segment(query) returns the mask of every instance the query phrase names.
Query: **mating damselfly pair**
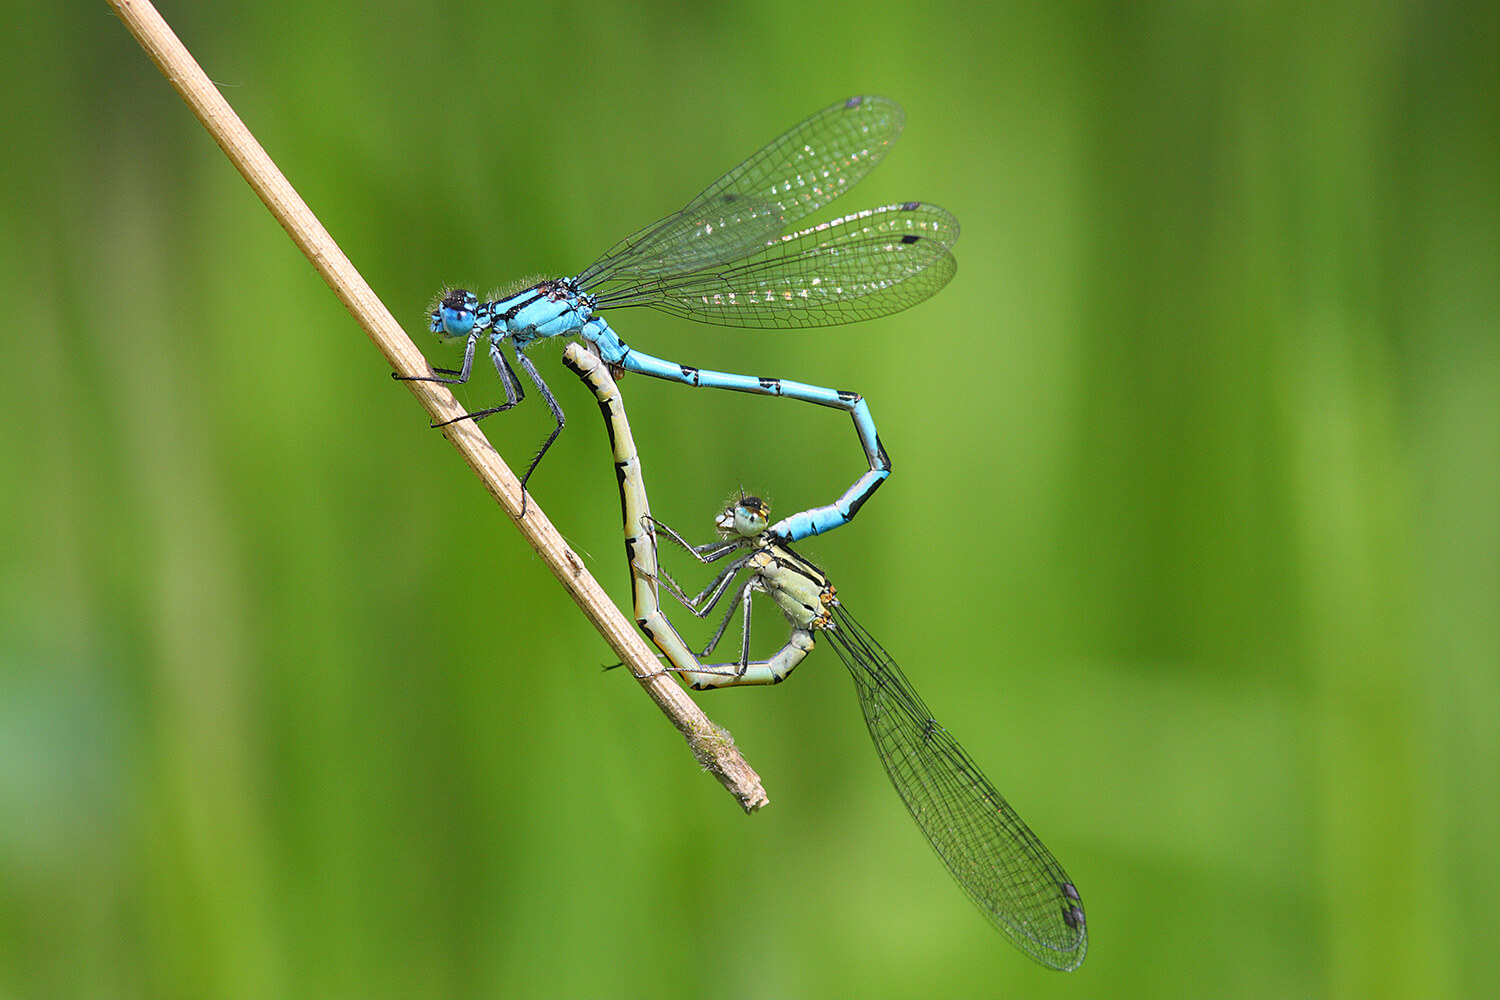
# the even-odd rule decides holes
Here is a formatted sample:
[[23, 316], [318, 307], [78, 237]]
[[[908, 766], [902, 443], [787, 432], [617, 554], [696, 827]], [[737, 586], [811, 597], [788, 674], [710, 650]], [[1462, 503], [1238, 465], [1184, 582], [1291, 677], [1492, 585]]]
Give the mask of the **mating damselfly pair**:
[[[872, 170], [898, 135], [904, 118], [897, 104], [878, 97], [854, 97], [817, 113], [731, 170], [680, 210], [626, 238], [575, 277], [546, 280], [504, 298], [484, 302], [466, 289], [449, 290], [431, 315], [432, 332], [467, 343], [461, 369], [434, 369], [436, 376], [396, 376], [452, 384], [467, 382], [478, 345], [485, 337], [506, 397], [504, 404], [455, 417], [475, 420], [513, 408], [525, 393], [502, 348], [506, 341], [553, 414], [555, 426], [522, 477], [522, 489], [565, 423], [563, 411], [525, 351], [547, 337], [577, 335], [591, 345], [592, 353], [570, 344], [566, 362], [594, 388], [610, 426], [618, 470], [627, 456], [639, 468], [622, 406], [604, 365], [694, 386], [792, 398], [849, 412], [870, 467], [838, 499], [770, 524], [766, 506], [747, 496], [720, 516], [721, 541], [695, 547], [650, 519], [642, 480], [619, 475], [639, 623], [677, 673], [698, 688], [781, 681], [807, 655], [820, 633], [849, 667], [875, 747], [899, 795], [951, 873], [984, 913], [1027, 954], [1051, 968], [1075, 969], [1086, 952], [1087, 935], [1081, 900], [1072, 881], [958, 745], [933, 719], [891, 657], [842, 607], [826, 577], [788, 544], [847, 524], [892, 468], [861, 395], [793, 381], [704, 370], [652, 357], [626, 346], [598, 311], [641, 304], [718, 325], [757, 328], [829, 326], [892, 314], [930, 297], [953, 277], [957, 223], [947, 211], [921, 202], [888, 204], [783, 236], [789, 226], [822, 208]], [[702, 664], [659, 609], [658, 584], [665, 584], [696, 616], [708, 616], [726, 593], [736, 594], [717, 634], [701, 655], [708, 656], [738, 608], [746, 610], [741, 658], [734, 664]], [[734, 557], [701, 594], [690, 598], [656, 568], [655, 539], [665, 534], [705, 562]], [[756, 591], [770, 594], [793, 625], [787, 644], [769, 660], [749, 661], [749, 598]]]

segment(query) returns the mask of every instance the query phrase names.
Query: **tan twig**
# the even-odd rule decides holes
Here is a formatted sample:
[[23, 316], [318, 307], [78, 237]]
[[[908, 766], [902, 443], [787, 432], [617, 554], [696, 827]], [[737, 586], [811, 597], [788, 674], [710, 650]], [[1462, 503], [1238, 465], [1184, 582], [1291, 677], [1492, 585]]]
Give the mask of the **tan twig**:
[[[150, 3], [143, 0], [109, 0], [112, 7], [239, 171], [399, 374], [430, 375], [425, 359]], [[473, 421], [461, 421], [444, 428], [448, 438], [596, 628], [689, 743], [696, 758], [735, 796], [747, 813], [762, 807], [767, 799], [758, 777], [735, 749], [732, 740], [703, 714], [682, 688], [661, 671], [655, 657], [551, 525], [533, 496], [522, 519], [519, 483]], [[445, 385], [410, 380], [404, 383], [437, 423], [463, 413]]]

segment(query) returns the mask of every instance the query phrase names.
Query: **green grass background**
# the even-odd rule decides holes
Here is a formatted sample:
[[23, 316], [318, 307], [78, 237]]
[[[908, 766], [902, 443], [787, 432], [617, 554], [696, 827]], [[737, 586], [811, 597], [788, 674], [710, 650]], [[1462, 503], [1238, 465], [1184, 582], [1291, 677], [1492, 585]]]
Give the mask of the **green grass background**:
[[[930, 303], [881, 322], [809, 333], [725, 331], [639, 310], [610, 316], [626, 340], [667, 359], [858, 389], [869, 397], [896, 472], [852, 527], [803, 546], [1073, 876], [1087, 905], [1093, 946], [1081, 971], [1064, 977], [1030, 965], [975, 914], [922, 842], [879, 770], [838, 660], [824, 649], [782, 687], [704, 695], [765, 779], [772, 805], [745, 818], [625, 675], [600, 673], [610, 654], [103, 3], [19, 5], [5, 13], [0, 285], [6, 316], [0, 410], [0, 997], [1478, 997], [1500, 993], [1493, 937], [1500, 913], [1500, 63], [1500, 7], [1456, 4], [884, 4], [170, 3], [163, 14], [436, 365], [458, 359], [423, 335], [425, 309], [444, 283], [491, 289], [528, 274], [571, 273], [804, 116], [851, 93], [886, 93], [907, 109], [905, 139], [840, 210], [915, 198], [948, 206], [963, 223], [957, 280]], [[629, 379], [625, 386], [658, 516], [696, 532], [740, 483], [791, 510], [828, 500], [861, 471], [856, 440], [840, 414]], [[534, 482], [535, 496], [618, 600], [628, 598], [613, 477], [597, 412], [548, 345], [533, 352], [573, 419]], [[482, 426], [513, 464], [529, 458], [549, 425], [537, 402]], [[495, 402], [499, 385], [483, 372], [459, 397], [473, 408]]]

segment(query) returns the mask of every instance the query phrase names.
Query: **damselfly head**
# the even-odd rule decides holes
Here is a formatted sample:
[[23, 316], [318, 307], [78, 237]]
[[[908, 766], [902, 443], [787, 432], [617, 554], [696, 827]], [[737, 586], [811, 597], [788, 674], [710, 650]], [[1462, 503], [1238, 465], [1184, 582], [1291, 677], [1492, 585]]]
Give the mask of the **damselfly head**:
[[431, 313], [431, 330], [445, 340], [463, 339], [468, 337], [477, 321], [479, 302], [475, 294], [463, 289], [449, 289]]
[[769, 526], [770, 505], [756, 496], [742, 496], [719, 516], [716, 523], [720, 531], [727, 536], [735, 535], [747, 538], [753, 538], [764, 532]]

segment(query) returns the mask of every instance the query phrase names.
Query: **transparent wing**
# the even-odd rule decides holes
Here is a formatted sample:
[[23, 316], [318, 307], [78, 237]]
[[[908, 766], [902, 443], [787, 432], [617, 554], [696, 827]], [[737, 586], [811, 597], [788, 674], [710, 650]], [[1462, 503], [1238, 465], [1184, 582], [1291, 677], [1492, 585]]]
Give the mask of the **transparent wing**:
[[904, 119], [900, 106], [882, 97], [854, 97], [818, 112], [729, 171], [680, 210], [626, 238], [589, 266], [578, 278], [582, 288], [609, 281], [643, 281], [677, 271], [692, 270], [738, 259], [771, 241], [792, 224], [827, 204], [871, 171], [899, 135]]
[[893, 785], [933, 848], [971, 899], [1022, 951], [1043, 965], [1069, 971], [1083, 962], [1088, 942], [1081, 899], [1067, 874], [952, 737], [935, 722], [894, 661], [841, 606], [834, 607], [835, 627], [822, 633], [849, 666], [873, 742]]
[[741, 260], [664, 276], [635, 285], [599, 292], [595, 308], [645, 305], [712, 324], [741, 327], [799, 327], [833, 325], [873, 318], [900, 311], [933, 295], [952, 279], [957, 265], [949, 250], [959, 233], [957, 221], [944, 209], [921, 203], [908, 203], [863, 211], [780, 239]]

